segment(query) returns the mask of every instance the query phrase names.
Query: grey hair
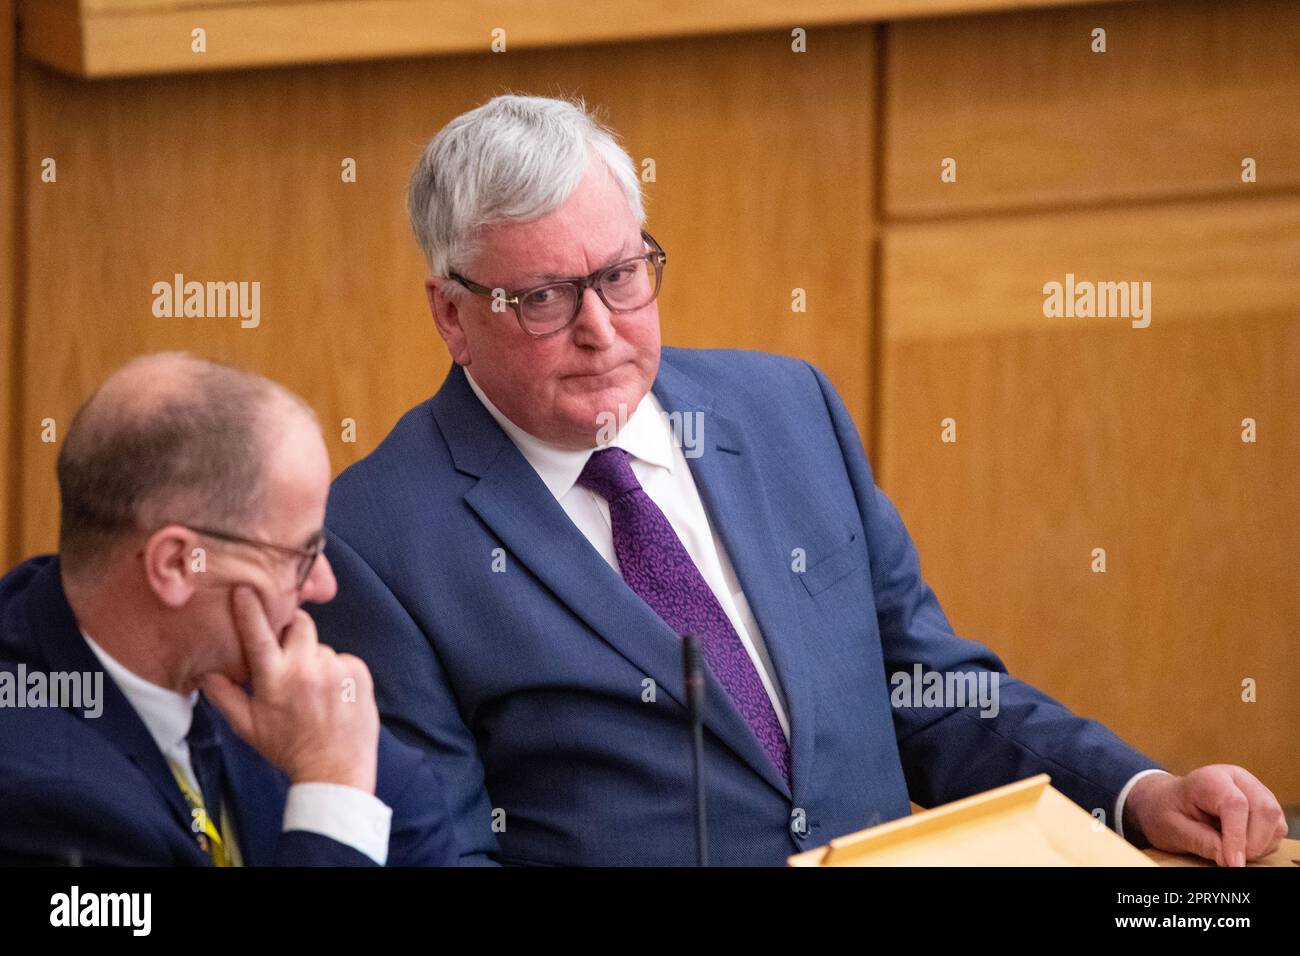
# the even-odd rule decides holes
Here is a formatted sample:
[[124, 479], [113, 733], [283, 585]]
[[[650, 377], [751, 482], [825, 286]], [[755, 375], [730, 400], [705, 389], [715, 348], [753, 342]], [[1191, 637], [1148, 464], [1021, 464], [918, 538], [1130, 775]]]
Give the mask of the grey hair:
[[445, 277], [452, 271], [468, 271], [479, 250], [476, 233], [481, 226], [510, 221], [531, 221], [551, 213], [567, 199], [579, 185], [594, 151], [620, 187], [639, 226], [645, 223], [645, 211], [635, 163], [619, 143], [616, 134], [588, 112], [585, 102], [509, 94], [501, 95], [447, 123], [427, 145], [412, 174], [408, 195], [408, 211], [412, 228], [433, 277]]

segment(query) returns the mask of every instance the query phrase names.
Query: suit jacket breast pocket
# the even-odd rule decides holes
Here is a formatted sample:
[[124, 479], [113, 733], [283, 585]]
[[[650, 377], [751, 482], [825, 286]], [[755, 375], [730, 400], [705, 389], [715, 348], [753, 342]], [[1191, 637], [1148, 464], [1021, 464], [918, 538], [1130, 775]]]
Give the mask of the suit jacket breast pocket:
[[812, 562], [803, 573], [797, 574], [810, 596], [815, 596], [866, 565], [866, 556], [859, 541], [859, 532], [852, 532], [848, 541], [841, 545], [829, 554], [822, 556], [810, 551], [808, 558]]

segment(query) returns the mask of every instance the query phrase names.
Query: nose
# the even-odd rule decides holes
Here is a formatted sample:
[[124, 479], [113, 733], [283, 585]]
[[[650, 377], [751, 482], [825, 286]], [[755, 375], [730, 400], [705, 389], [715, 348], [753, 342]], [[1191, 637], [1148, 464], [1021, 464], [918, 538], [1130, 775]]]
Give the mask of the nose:
[[302, 589], [302, 602], [327, 603], [337, 595], [337, 582], [328, 559], [322, 551], [314, 564]]
[[583, 298], [578, 316], [574, 323], [574, 343], [580, 346], [595, 349], [606, 349], [613, 345], [617, 339], [617, 333], [613, 324], [613, 313], [607, 308], [594, 289], [584, 289]]

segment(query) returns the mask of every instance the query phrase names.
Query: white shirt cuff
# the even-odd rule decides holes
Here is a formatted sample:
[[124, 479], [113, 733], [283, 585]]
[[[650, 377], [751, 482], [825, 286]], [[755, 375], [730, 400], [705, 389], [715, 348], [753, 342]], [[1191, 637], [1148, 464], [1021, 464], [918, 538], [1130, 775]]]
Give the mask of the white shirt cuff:
[[1158, 768], [1152, 768], [1139, 772], [1129, 779], [1118, 795], [1115, 810], [1115, 829], [1120, 838], [1124, 837], [1122, 821], [1124, 804], [1129, 793], [1136, 782], [1146, 776], [1158, 773], [1167, 773], [1169, 772]]
[[282, 831], [298, 830], [316, 833], [352, 847], [382, 866], [386, 864], [391, 824], [392, 810], [372, 794], [354, 787], [328, 783], [299, 783], [289, 786], [282, 824]]

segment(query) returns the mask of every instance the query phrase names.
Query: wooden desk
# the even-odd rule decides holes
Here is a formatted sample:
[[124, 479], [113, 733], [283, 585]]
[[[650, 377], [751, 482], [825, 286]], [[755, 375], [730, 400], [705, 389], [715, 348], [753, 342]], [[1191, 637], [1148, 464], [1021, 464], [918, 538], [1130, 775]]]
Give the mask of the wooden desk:
[[[1292, 839], [1284, 839], [1280, 847], [1273, 853], [1258, 860], [1249, 862], [1248, 867], [1293, 867], [1300, 866], [1300, 840]], [[1216, 865], [1212, 861], [1190, 854], [1180, 854], [1154, 849], [1144, 850], [1145, 855], [1160, 866], [1179, 867], [1208, 867]], [[924, 808], [911, 801], [912, 814], [922, 812]]]
[[[1250, 867], [1300, 867], [1300, 840], [1292, 839], [1284, 839], [1281, 846], [1272, 854], [1247, 864]], [[1214, 866], [1213, 862], [1193, 855], [1175, 854], [1159, 850], [1145, 850], [1146, 855], [1161, 866], [1180, 867], [1203, 867]]]

